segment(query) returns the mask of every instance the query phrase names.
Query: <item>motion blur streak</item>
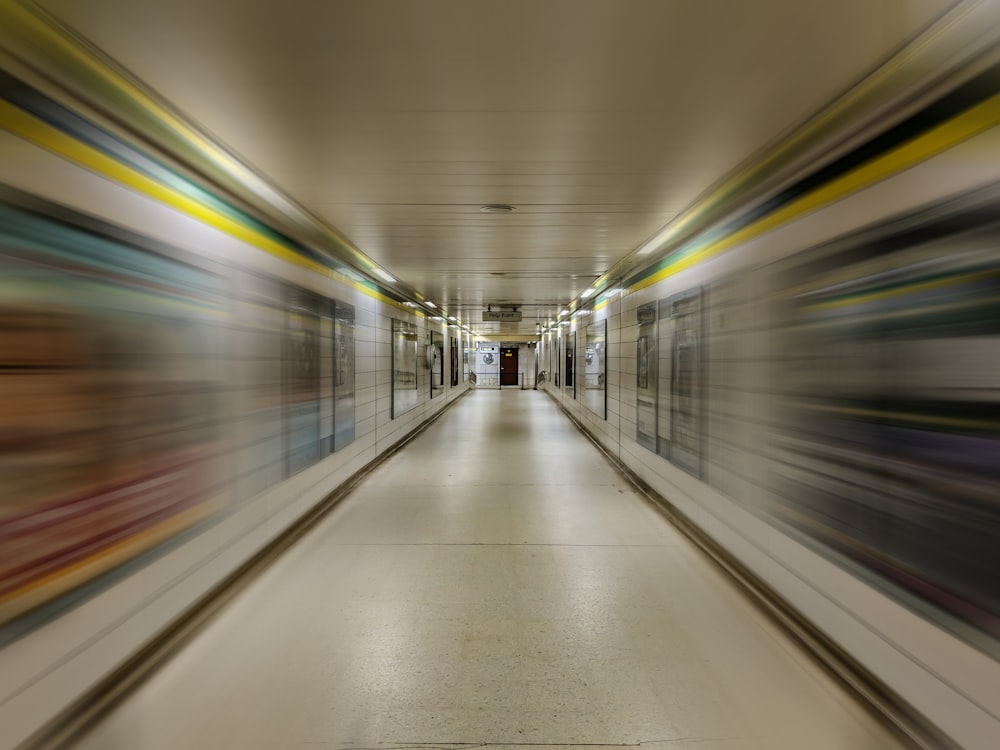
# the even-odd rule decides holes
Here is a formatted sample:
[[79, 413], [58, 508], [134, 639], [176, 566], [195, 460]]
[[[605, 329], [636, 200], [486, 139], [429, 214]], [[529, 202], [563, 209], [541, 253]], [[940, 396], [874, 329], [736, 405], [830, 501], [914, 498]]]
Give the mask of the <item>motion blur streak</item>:
[[0, 620], [8, 619], [99, 574], [206, 517], [220, 504], [217, 362], [215, 356], [222, 314], [219, 279], [190, 267], [146, 254], [134, 247], [54, 222], [13, 206], [9, 191], [0, 210], [2, 300], [0, 323], [3, 387], [0, 391], [3, 502], [0, 506]]
[[[536, 384], [578, 418], [613, 453], [905, 704], [963, 745], [988, 747], [1000, 731], [1000, 162], [1000, 46], [953, 32], [958, 22], [922, 39], [931, 56], [899, 55], [868, 93], [832, 112], [721, 181], [591, 286], [595, 293], [556, 306], [525, 355], [540, 371]], [[328, 227], [316, 224], [212, 139], [67, 30], [20, 2], [0, 2], [0, 88], [0, 698], [0, 745], [24, 741], [91, 689], [336, 488], [466, 391], [476, 361], [494, 368], [520, 350], [496, 340], [478, 350], [470, 334], [427, 312], [430, 295], [413, 293]]]
[[1000, 226], [996, 219], [1000, 193], [993, 189], [878, 228], [818, 250], [777, 274], [783, 292], [776, 301], [782, 368], [776, 375], [784, 425], [775, 442], [782, 449], [775, 473], [776, 516], [838, 556], [860, 565], [906, 600], [962, 633], [969, 624], [980, 632], [972, 640], [995, 655], [1000, 634], [1000, 593], [995, 572], [1000, 568], [1000, 461], [1000, 411], [997, 399], [1000, 369]]

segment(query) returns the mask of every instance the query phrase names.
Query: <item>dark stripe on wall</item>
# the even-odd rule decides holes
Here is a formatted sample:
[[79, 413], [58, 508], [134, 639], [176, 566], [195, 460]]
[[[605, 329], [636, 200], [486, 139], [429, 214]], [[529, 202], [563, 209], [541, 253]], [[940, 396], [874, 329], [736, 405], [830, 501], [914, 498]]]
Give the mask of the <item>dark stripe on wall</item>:
[[738, 217], [696, 236], [652, 266], [628, 278], [623, 284], [626, 289], [671, 265], [693, 240], [703, 243], [723, 238], [745, 228], [820, 187], [831, 182], [864, 164], [925, 133], [979, 104], [1000, 92], [1000, 63], [992, 66], [957, 89], [945, 95], [922, 110], [820, 169]]

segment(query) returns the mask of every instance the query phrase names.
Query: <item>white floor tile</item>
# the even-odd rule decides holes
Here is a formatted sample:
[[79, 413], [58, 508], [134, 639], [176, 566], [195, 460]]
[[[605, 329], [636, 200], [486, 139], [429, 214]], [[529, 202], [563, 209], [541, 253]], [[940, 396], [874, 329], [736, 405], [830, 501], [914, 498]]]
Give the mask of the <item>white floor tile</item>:
[[650, 744], [674, 750], [891, 749], [895, 742], [759, 614], [723, 575], [638, 496], [542, 392], [478, 390], [462, 400], [409, 446], [375, 471], [310, 534], [250, 586], [180, 654], [77, 745], [86, 750], [204, 748], [214, 750], [359, 750], [372, 747], [528, 744], [539, 750], [581, 746]]

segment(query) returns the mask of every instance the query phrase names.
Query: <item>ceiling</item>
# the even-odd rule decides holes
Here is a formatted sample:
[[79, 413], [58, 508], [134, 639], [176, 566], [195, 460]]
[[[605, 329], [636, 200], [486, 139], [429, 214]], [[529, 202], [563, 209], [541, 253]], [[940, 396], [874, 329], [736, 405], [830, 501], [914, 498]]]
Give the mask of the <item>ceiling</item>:
[[[792, 0], [348, 0], [38, 0], [38, 4], [84, 36], [265, 175], [278, 188], [334, 227], [387, 272], [484, 334], [534, 333], [536, 323], [551, 320], [599, 276], [631, 254], [720, 180], [864, 78], [954, 2], [943, 0], [840, 0], [834, 3]], [[521, 324], [479, 323], [486, 305], [523, 311]], [[514, 205], [511, 214], [483, 214], [482, 204]]]

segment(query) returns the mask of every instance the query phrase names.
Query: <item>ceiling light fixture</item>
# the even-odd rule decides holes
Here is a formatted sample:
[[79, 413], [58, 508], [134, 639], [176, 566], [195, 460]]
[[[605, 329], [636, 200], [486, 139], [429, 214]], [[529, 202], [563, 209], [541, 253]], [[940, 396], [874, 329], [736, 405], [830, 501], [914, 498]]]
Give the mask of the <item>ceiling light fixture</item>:
[[480, 211], [484, 213], [497, 214], [507, 214], [515, 212], [516, 208], [514, 206], [507, 204], [488, 204], [480, 207]]
[[432, 308], [433, 309], [437, 307], [435, 303], [430, 301], [426, 301], [424, 304], [428, 307]]
[[560, 311], [559, 315], [562, 316], [567, 315], [569, 311], [565, 309], [564, 309]]
[[454, 316], [449, 314], [448, 319], [450, 321], [454, 321], [458, 319]]
[[353, 280], [361, 282], [365, 281], [364, 277], [363, 277], [358, 273], [354, 270], [346, 267], [340, 267], [339, 271]]
[[389, 283], [396, 283], [397, 280], [387, 272], [377, 267], [372, 269], [372, 272], [380, 278]]
[[581, 294], [581, 298], [586, 299], [593, 295], [596, 291], [596, 289], [592, 287], [585, 289]]

